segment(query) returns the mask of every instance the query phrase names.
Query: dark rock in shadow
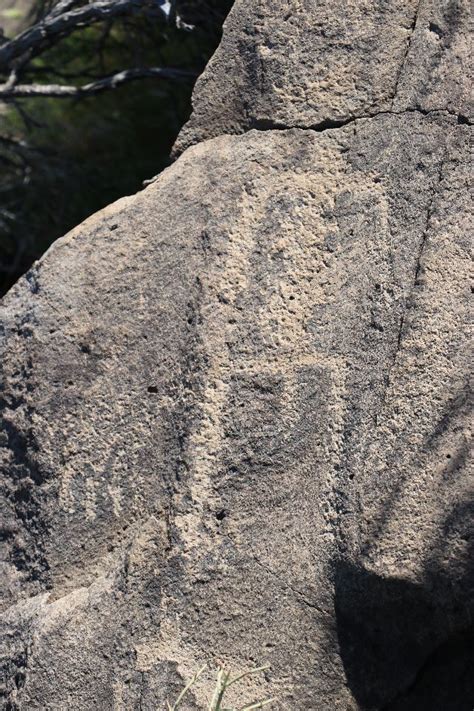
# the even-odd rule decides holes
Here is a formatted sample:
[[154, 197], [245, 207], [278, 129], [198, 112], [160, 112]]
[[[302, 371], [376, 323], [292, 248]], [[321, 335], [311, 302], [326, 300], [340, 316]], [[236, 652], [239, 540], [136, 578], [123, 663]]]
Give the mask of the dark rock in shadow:
[[469, 711], [474, 708], [474, 656], [473, 631], [468, 601], [449, 594], [449, 585], [439, 576], [436, 583], [423, 586], [399, 579], [384, 578], [347, 562], [337, 562], [335, 577], [335, 603], [338, 638], [348, 685], [361, 708], [388, 711]]

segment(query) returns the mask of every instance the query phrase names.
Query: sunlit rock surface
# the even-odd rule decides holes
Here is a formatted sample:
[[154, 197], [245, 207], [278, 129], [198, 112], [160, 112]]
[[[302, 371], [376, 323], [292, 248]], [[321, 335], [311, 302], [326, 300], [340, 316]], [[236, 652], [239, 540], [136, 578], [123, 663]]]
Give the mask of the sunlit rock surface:
[[[176, 145], [185, 153], [147, 189], [100, 212], [59, 241], [9, 293], [1, 306], [1, 407], [0, 459], [4, 495], [3, 640], [6, 709], [162, 710], [203, 662], [242, 670], [268, 661], [272, 669], [229, 698], [229, 704], [274, 694], [279, 700], [271, 708], [295, 711], [465, 709], [472, 707], [472, 553], [470, 549], [468, 338], [470, 282], [468, 191], [469, 113], [466, 108], [465, 11], [463, 3], [260, 2], [237, 2], [228, 21], [223, 41], [195, 93], [195, 114]], [[185, 709], [206, 709], [208, 677], [203, 675]], [[248, 67], [257, 67], [263, 81], [257, 86]]]

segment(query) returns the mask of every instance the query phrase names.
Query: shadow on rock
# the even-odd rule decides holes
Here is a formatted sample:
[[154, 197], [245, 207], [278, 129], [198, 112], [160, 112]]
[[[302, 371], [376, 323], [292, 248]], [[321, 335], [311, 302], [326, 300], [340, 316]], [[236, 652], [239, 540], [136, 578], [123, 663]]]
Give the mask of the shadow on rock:
[[[337, 562], [335, 574], [335, 602], [338, 639], [348, 685], [361, 708], [386, 711], [471, 711], [474, 707], [474, 651], [472, 615], [469, 609], [469, 598], [454, 593], [448, 579], [439, 574], [424, 586], [399, 579], [382, 577], [347, 562]], [[470, 586], [461, 584], [457, 587], [464, 590]]]

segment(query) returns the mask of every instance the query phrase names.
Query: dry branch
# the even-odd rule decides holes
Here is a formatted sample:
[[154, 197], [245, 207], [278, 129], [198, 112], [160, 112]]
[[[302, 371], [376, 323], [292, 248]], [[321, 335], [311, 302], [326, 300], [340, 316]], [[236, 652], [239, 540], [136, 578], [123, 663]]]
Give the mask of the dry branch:
[[[13, 61], [27, 55], [30, 59], [76, 30], [107, 19], [112, 19], [129, 14], [148, 5], [148, 0], [100, 0], [67, 12], [60, 12], [57, 5], [53, 11], [36, 24], [0, 46], [0, 70], [6, 71]], [[70, 7], [70, 2], [64, 5]]]
[[149, 78], [172, 79], [196, 79], [196, 73], [178, 69], [154, 67], [136, 68], [128, 69], [79, 87], [69, 85], [53, 84], [26, 84], [9, 86], [6, 84], [0, 85], [0, 100], [7, 100], [13, 98], [51, 97], [56, 98], [81, 98], [97, 94], [107, 90], [114, 89], [126, 83], [140, 79]]

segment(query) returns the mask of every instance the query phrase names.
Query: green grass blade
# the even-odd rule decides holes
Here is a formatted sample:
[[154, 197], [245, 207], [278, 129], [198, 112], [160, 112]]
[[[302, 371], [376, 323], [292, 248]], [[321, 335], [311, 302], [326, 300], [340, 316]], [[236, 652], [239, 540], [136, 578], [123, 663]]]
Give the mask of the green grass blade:
[[217, 675], [216, 685], [214, 691], [214, 692], [209, 705], [208, 711], [214, 711], [216, 702], [220, 691], [221, 686], [221, 682], [223, 674], [224, 673], [222, 668], [219, 668]]
[[215, 708], [215, 711], [222, 711], [222, 706], [221, 706], [225, 692], [228, 687], [228, 683], [230, 678], [230, 672], [225, 672], [223, 676], [221, 689], [218, 696], [217, 701]]
[[193, 686], [204, 671], [208, 665], [204, 665], [199, 671], [194, 674], [194, 675], [179, 695], [176, 701], [172, 707], [170, 707], [170, 711], [176, 711], [176, 710], [186, 694]]
[[246, 677], [251, 675], [256, 674], [269, 669], [271, 665], [266, 665], [262, 666], [255, 669], [244, 672], [240, 674], [230, 681], [227, 685], [228, 686], [229, 686], [237, 682]]

